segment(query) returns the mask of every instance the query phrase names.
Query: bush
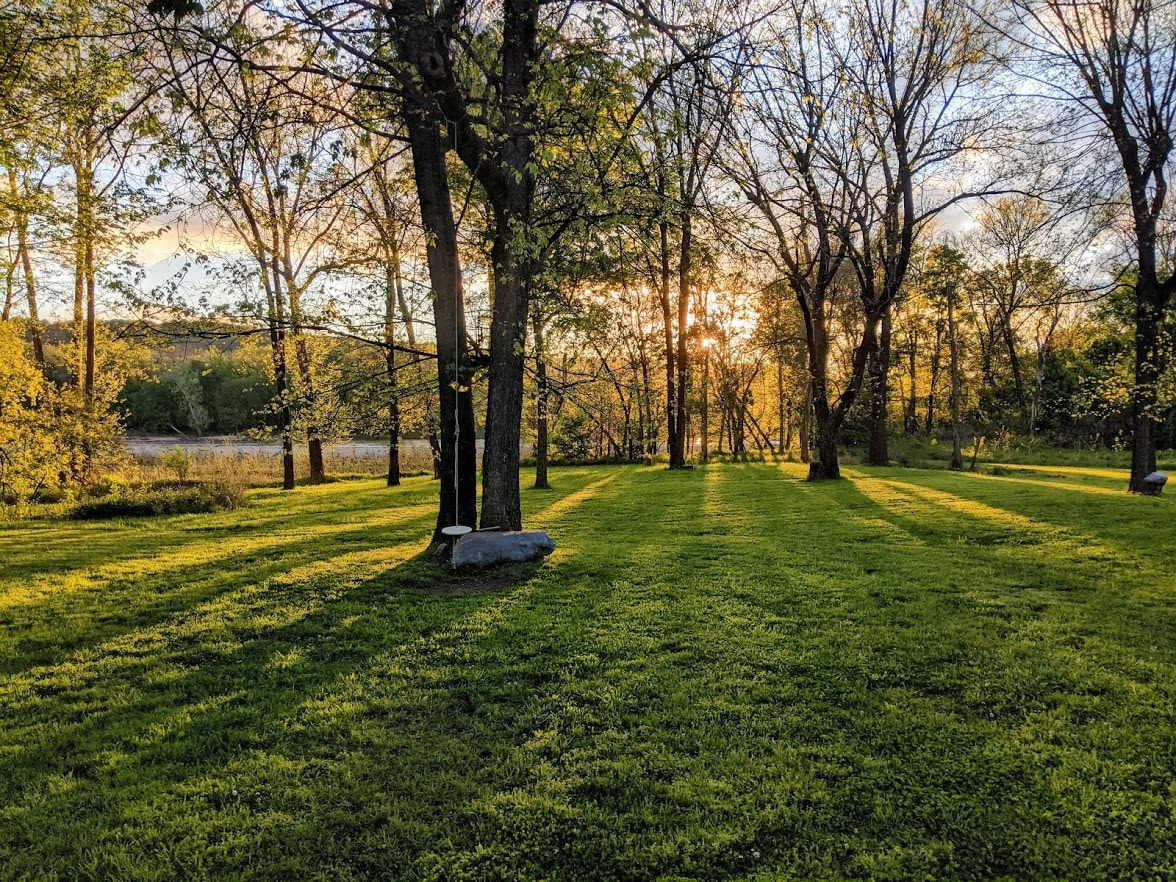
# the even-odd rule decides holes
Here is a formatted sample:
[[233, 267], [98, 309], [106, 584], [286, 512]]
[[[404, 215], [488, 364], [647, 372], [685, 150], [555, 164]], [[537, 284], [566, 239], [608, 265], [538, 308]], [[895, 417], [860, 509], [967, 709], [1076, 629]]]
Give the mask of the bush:
[[571, 463], [583, 463], [589, 460], [596, 435], [596, 430], [589, 417], [580, 411], [560, 416], [552, 421], [550, 439], [554, 460]]
[[160, 463], [174, 472], [177, 480], [182, 483], [187, 481], [189, 474], [194, 463], [194, 458], [192, 454], [178, 446], [174, 446], [160, 457]]
[[222, 482], [203, 483], [160, 483], [128, 489], [78, 504], [70, 513], [71, 518], [81, 520], [93, 520], [114, 518], [203, 513], [235, 509], [243, 505], [243, 494], [239, 488]]

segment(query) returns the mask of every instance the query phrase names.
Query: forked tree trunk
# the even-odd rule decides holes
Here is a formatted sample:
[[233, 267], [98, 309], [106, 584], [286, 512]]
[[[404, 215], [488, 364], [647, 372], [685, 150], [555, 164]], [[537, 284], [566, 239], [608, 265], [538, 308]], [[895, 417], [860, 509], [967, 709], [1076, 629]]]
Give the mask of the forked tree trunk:
[[814, 406], [817, 425], [816, 456], [810, 460], [808, 481], [840, 479], [840, 472], [837, 445], [837, 429], [825, 395], [819, 392], [814, 397]]

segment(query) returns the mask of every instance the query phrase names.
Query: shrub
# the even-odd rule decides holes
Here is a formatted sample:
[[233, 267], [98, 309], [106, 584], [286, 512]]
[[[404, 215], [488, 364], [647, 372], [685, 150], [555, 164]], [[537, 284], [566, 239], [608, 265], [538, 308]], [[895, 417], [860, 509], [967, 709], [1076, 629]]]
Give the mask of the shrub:
[[181, 483], [187, 481], [189, 474], [194, 463], [194, 458], [192, 454], [178, 446], [174, 446], [160, 457], [160, 463], [174, 472], [177, 480]]
[[557, 417], [552, 423], [550, 441], [555, 459], [565, 462], [582, 463], [588, 460], [593, 447], [596, 431], [589, 417], [580, 411]]
[[70, 512], [70, 518], [84, 520], [183, 514], [206, 513], [239, 508], [243, 503], [243, 495], [238, 487], [221, 482], [203, 483], [161, 483], [129, 489], [79, 504]]

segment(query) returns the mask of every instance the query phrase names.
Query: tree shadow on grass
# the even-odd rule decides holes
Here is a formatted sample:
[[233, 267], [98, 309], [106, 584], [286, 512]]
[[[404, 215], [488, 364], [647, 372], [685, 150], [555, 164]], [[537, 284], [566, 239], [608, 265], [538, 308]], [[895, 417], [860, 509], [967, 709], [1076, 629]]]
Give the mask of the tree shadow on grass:
[[[7, 726], [3, 755], [5, 803], [3, 845], [10, 871], [32, 871], [46, 862], [64, 869], [87, 854], [100, 854], [120, 837], [116, 832], [124, 822], [151, 840], [145, 802], [178, 800], [167, 812], [179, 811], [179, 817], [154, 819], [162, 826], [191, 821], [198, 832], [203, 811], [218, 815], [237, 802], [219, 791], [229, 768], [251, 764], [256, 754], [300, 754], [299, 766], [332, 755], [329, 742], [306, 743], [298, 711], [349, 680], [377, 657], [422, 643], [497, 599], [492, 593], [445, 599], [412, 586], [433, 575], [434, 564], [420, 555], [380, 575], [351, 586], [323, 579], [272, 589], [250, 599], [251, 609], [234, 610], [232, 597], [223, 598], [225, 615], [205, 628], [186, 629], [183, 621], [167, 624], [147, 655], [111, 655], [69, 664], [8, 693], [4, 703]], [[194, 786], [200, 793], [193, 816], [185, 820], [182, 793]], [[290, 619], [290, 607], [310, 607], [277, 627], [266, 625], [268, 616]], [[200, 848], [199, 832], [188, 857], [198, 863]], [[109, 862], [100, 876], [118, 869]], [[140, 853], [145, 867], [154, 861]]]
[[[537, 590], [544, 563], [456, 577], [423, 552], [365, 578], [324, 568], [306, 580], [273, 582], [208, 598], [205, 611], [145, 625], [106, 652], [71, 658], [28, 679], [11, 678], [3, 699], [6, 728], [0, 753], [5, 808], [0, 813], [0, 863], [14, 874], [65, 873], [82, 866], [81, 876], [146, 878], [154, 874], [208, 878], [248, 871], [262, 878], [291, 878], [358, 864], [380, 873], [420, 854], [422, 829], [440, 844], [463, 815], [461, 795], [498, 768], [487, 758], [510, 751], [506, 740], [532, 727], [532, 695], [556, 677], [574, 642], [527, 621], [504, 642], [493, 635], [500, 622]], [[590, 600], [577, 597], [577, 617], [587, 617]], [[389, 848], [402, 855], [389, 865]]]
[[107, 522], [41, 521], [0, 524], [0, 544], [5, 552], [0, 564], [0, 580], [16, 581], [33, 577], [64, 576], [72, 572], [183, 552], [191, 546], [291, 530], [306, 532], [315, 527], [337, 525], [341, 519], [361, 513], [380, 512], [432, 502], [432, 489], [426, 485], [374, 490], [345, 485], [333, 485], [312, 496], [304, 490], [302, 496], [277, 496], [269, 500], [275, 508], [266, 508], [264, 499], [238, 510], [210, 514], [116, 519]]
[[[985, 608], [951, 610], [944, 598], [991, 582], [991, 600], [1010, 594], [1000, 544], [977, 546], [972, 561], [948, 538], [963, 525], [928, 525], [908, 511], [900, 529], [922, 538], [901, 548], [877, 525], [889, 516], [849, 482], [818, 488], [743, 469], [629, 473], [565, 508], [533, 521], [562, 537], [556, 555], [496, 591], [433, 593], [445, 571], [421, 554], [365, 574], [324, 570], [247, 595], [220, 597], [205, 614], [155, 625], [150, 651], [116, 656], [71, 686], [74, 660], [61, 663], [58, 695], [10, 692], [4, 716], [20, 723], [3, 734], [0, 862], [12, 875], [111, 878], [551, 879], [556, 880], [803, 878], [1074, 878], [1114, 842], [1116, 869], [1166, 872], [1153, 793], [1105, 761], [1083, 764], [1100, 742], [1063, 717], [1054, 726], [1075, 750], [1026, 725], [1050, 712], [1099, 711], [1097, 704], [1015, 706], [1037, 688], [1067, 688], [1077, 674], [1056, 659], [1032, 666], [1033, 618], [1012, 623], [1024, 654], [1003, 672]], [[1080, 778], [1098, 817], [1083, 816], [1049, 793]], [[854, 551], [837, 546], [837, 514], [859, 516], [846, 530]], [[957, 584], [921, 599], [940, 571]]]
[[[791, 514], [763, 530], [761, 547], [741, 552], [748, 565], [776, 575], [749, 585], [734, 568], [712, 603], [754, 636], [757, 622], [776, 631], [783, 650], [765, 640], [758, 652], [745, 645], [743, 659], [772, 658], [793, 699], [780, 715], [811, 774], [828, 785], [810, 821], [831, 833], [830, 851], [846, 876], [989, 878], [997, 876], [1068, 878], [1098, 864], [1114, 842], [1114, 871], [1174, 867], [1154, 838], [1168, 824], [1159, 795], [1174, 770], [1166, 747], [1174, 655], [1170, 629], [1101, 605], [1114, 593], [1100, 589], [1097, 564], [1065, 555], [1066, 543], [1086, 542], [1012, 516], [1002, 525], [993, 509], [928, 505], [918, 476], [909, 492], [885, 496], [857, 476], [829, 485], [782, 485], [774, 499], [754, 484], [768, 479], [745, 473], [727, 484], [725, 497], [752, 513], [747, 523], [764, 523], [773, 504]], [[772, 680], [771, 664], [745, 664], [759, 679]], [[810, 602], [814, 586], [824, 592], [819, 609]], [[746, 478], [754, 482], [746, 493], [735, 489]], [[1086, 629], [1091, 642], [1073, 639]], [[780, 837], [796, 834], [782, 825]]]
[[[140, 572], [131, 561], [122, 573], [118, 567], [108, 567], [83, 580], [81, 588], [43, 593], [35, 600], [5, 604], [0, 610], [0, 624], [5, 630], [0, 646], [0, 673], [12, 674], [61, 662], [74, 653], [88, 649], [101, 650], [102, 644], [155, 625], [227, 595], [248, 590], [324, 559], [324, 541], [339, 555], [387, 548], [387, 538], [368, 526], [355, 525], [350, 529], [333, 529], [328, 537], [316, 536], [313, 530], [304, 535], [267, 538], [234, 547], [234, 542], [212, 543], [197, 564], [181, 556], [152, 558], [142, 562], [147, 572]], [[431, 515], [427, 514], [396, 522], [398, 529], [423, 541]]]

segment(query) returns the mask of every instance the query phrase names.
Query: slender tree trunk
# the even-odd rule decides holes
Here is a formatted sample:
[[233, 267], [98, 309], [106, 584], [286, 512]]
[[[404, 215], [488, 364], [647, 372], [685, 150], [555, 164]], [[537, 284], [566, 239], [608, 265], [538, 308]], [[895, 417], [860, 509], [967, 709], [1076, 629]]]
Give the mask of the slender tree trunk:
[[811, 379], [805, 386], [805, 394], [798, 435], [798, 455], [801, 463], [810, 463], [811, 456], [810, 449], [812, 434], [813, 404], [813, 389]]
[[669, 247], [669, 227], [667, 221], [663, 220], [659, 223], [661, 270], [660, 278], [659, 299], [663, 322], [666, 377], [667, 450], [671, 457], [670, 467], [674, 469], [673, 452], [677, 448], [679, 431], [677, 420], [678, 409], [677, 399], [673, 315], [670, 295], [671, 281]]
[[5, 297], [3, 309], [0, 313], [0, 321], [6, 322], [10, 321], [15, 293], [15, 275], [17, 263], [19, 262], [19, 256], [15, 256], [13, 262], [8, 265], [6, 273]]
[[19, 255], [23, 273], [31, 339], [36, 363], [43, 369], [45, 365], [45, 358], [42, 327], [39, 314], [35, 276], [33, 270], [28, 239], [28, 215], [22, 212], [16, 220], [16, 227]]
[[870, 427], [869, 460], [871, 465], [884, 466], [889, 464], [888, 449], [888, 413], [889, 395], [888, 378], [890, 362], [891, 332], [891, 306], [887, 305], [880, 314], [877, 332], [876, 344], [872, 349], [869, 362], [870, 376]]
[[75, 236], [79, 238], [74, 244], [75, 256], [72, 325], [73, 348], [70, 371], [70, 380], [72, 385], [80, 391], [85, 371], [85, 290], [84, 247], [81, 240], [82, 232], [82, 221], [80, 205]]
[[912, 333], [909, 339], [908, 364], [908, 378], [909, 384], [908, 405], [906, 419], [904, 420], [906, 431], [911, 434], [917, 434], [918, 428], [917, 409], [918, 411], [916, 355], [918, 342], [916, 335]]
[[15, 169], [8, 169], [9, 197], [13, 207], [13, 228], [16, 235], [17, 251], [8, 274], [4, 319], [8, 320], [15, 293], [15, 276], [18, 263], [22, 272], [28, 313], [29, 331], [33, 347], [35, 363], [44, 370], [45, 361], [42, 326], [39, 317], [36, 289], [36, 281], [34, 276], [28, 239], [28, 229], [29, 219], [28, 212], [23, 209]]
[[259, 255], [261, 275], [267, 299], [267, 316], [276, 394], [279, 402], [277, 417], [282, 450], [282, 487], [286, 492], [295, 489], [295, 474], [291, 425], [292, 421], [288, 381], [286, 336], [283, 299], [280, 280], [272, 276], [270, 263], [263, 256]]
[[670, 451], [670, 468], [683, 468], [686, 464], [686, 446], [688, 429], [689, 357], [687, 328], [689, 316], [689, 308], [692, 285], [691, 272], [692, 225], [689, 213], [684, 212], [681, 216], [681, 231], [680, 235], [676, 365], [677, 371], [676, 417], [677, 431], [674, 444]]
[[778, 453], [782, 454], [789, 448], [791, 431], [790, 422], [788, 418], [784, 386], [784, 360], [782, 351], [777, 351], [776, 366], [777, 402], [778, 432]]
[[86, 328], [84, 396], [88, 405], [92, 405], [94, 401], [96, 374], [96, 290], [94, 245], [92, 239], [88, 239], [84, 248], [85, 264], [86, 313]]
[[640, 350], [641, 360], [642, 394], [645, 413], [645, 424], [646, 428], [643, 435], [643, 455], [650, 457], [656, 455], [658, 442], [654, 416], [654, 399], [649, 361], [647, 350], [643, 346]]
[[704, 464], [709, 462], [709, 375], [710, 357], [709, 350], [704, 348], [702, 353], [703, 367], [700, 408], [700, 424], [701, 446], [699, 457], [700, 462]]
[[549, 489], [548, 470], [549, 451], [548, 434], [549, 389], [544, 342], [544, 322], [537, 312], [533, 318], [533, 328], [537, 369], [536, 422], [536, 443], [535, 452], [536, 466], [534, 488], [539, 489]]
[[[438, 424], [434, 394], [430, 392], [425, 395], [424, 409], [425, 413], [425, 433], [431, 456], [432, 479], [440, 479], [440, 464], [441, 460], [440, 443], [437, 428]], [[414, 315], [409, 307], [401, 277], [396, 293], [398, 306], [404, 326], [406, 339], [410, 348], [415, 350], [417, 346]], [[417, 361], [414, 368], [417, 385], [423, 386], [426, 372], [421, 362]]]
[[397, 297], [400, 286], [400, 271], [399, 256], [395, 243], [390, 243], [387, 263], [385, 269], [385, 326], [384, 331], [385, 363], [388, 379], [388, 465], [386, 479], [387, 487], [399, 486], [401, 478], [400, 449], [400, 419], [398, 395], [398, 371], [396, 363], [394, 322]]
[[[320, 428], [317, 419], [317, 393], [313, 372], [313, 366], [305, 334], [305, 321], [301, 303], [302, 293], [296, 280], [290, 253], [290, 244], [288, 236], [282, 236], [282, 271], [284, 275], [290, 316], [290, 336], [293, 340], [297, 370], [301, 385], [301, 410], [306, 414], [305, 429], [308, 447], [309, 480], [311, 484], [323, 484], [326, 479]], [[275, 239], [280, 235], [275, 227]]]
[[734, 442], [732, 448], [732, 453], [738, 456], [746, 457], [746, 422], [747, 402], [746, 397], [741, 397], [738, 401], [733, 414], [734, 418]]
[[1046, 350], [1044, 345], [1038, 345], [1036, 354], [1034, 370], [1034, 382], [1032, 395], [1030, 401], [1030, 407], [1028, 425], [1030, 438], [1035, 438], [1040, 415], [1041, 396], [1043, 391], [1044, 379], [1044, 369]]
[[1010, 368], [1014, 382], [1014, 386], [1020, 412], [1022, 428], [1028, 429], [1030, 419], [1028, 402], [1019, 360], [1016, 348], [1016, 343], [1008, 315], [1002, 317], [1000, 330], [1010, 361]]
[[937, 319], [936, 323], [935, 342], [930, 361], [929, 389], [927, 399], [925, 422], [925, 434], [930, 438], [934, 430], [934, 419], [941, 368], [941, 352], [943, 332], [942, 327], [942, 319]]
[[283, 490], [294, 490], [295, 478], [293, 443], [294, 415], [291, 391], [286, 301], [288, 292], [283, 289], [284, 277], [280, 270], [276, 241], [274, 240], [272, 253], [266, 267], [270, 284], [269, 292], [271, 296], [270, 311], [271, 337], [274, 347], [276, 385], [281, 398], [281, 407], [279, 423], [282, 438]]
[[949, 349], [950, 393], [950, 405], [952, 424], [952, 453], [948, 468], [955, 471], [963, 471], [962, 454], [962, 434], [960, 413], [961, 382], [959, 365], [958, 338], [956, 326], [954, 295], [949, 295], [947, 304]]
[[279, 398], [278, 425], [282, 451], [282, 490], [290, 491], [295, 488], [295, 473], [287, 371], [285, 330], [279, 323], [271, 319], [269, 323], [270, 329], [271, 352], [274, 366], [275, 380], [275, 389]]

